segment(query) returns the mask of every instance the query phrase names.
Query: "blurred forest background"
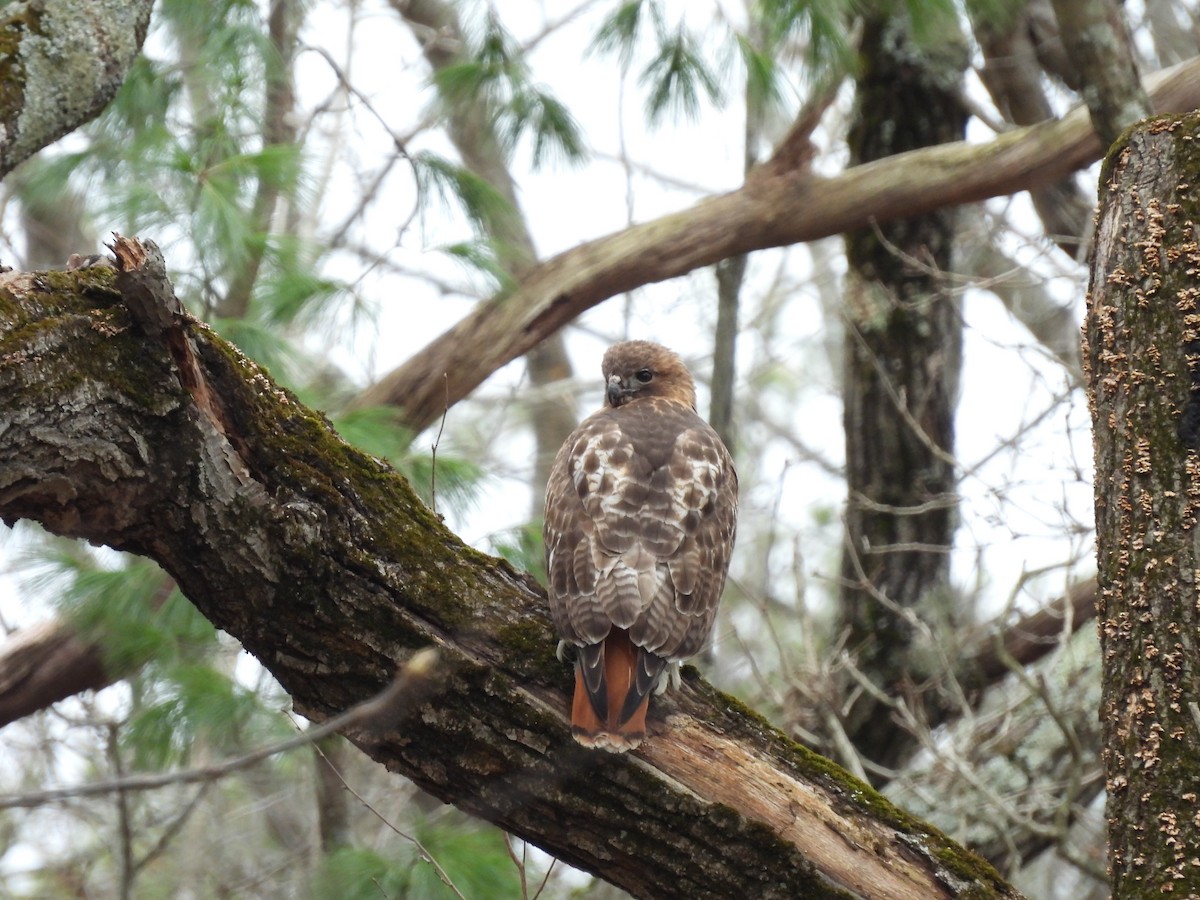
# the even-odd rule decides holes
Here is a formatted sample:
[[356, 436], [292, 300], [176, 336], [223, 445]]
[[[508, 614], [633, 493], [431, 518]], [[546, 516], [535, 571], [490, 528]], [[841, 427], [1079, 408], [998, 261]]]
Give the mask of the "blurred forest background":
[[[836, 222], [863, 197], [848, 189], [825, 210], [787, 210], [815, 239], [739, 243], [737, 220], [694, 235], [715, 266], [632, 261], [618, 292], [596, 288], [593, 308], [495, 372], [493, 347], [462, 347], [459, 384], [432, 379], [418, 396], [396, 390], [406, 365], [456, 322], [515, 293], [539, 264], [586, 242], [656, 219], [683, 230], [703, 200], [739, 188], [758, 166], [839, 175], [851, 167], [955, 141], [981, 146], [1042, 122], [1077, 122], [1039, 157], [1047, 168], [1094, 125], [1105, 147], [1149, 101], [1120, 87], [1196, 57], [1200, 25], [1194, 1], [1053, 3], [1048, 0], [765, 0], [761, 2], [380, 0], [159, 1], [142, 53], [112, 104], [93, 122], [29, 159], [0, 188], [0, 260], [19, 269], [61, 268], [72, 254], [95, 254], [112, 231], [156, 240], [187, 306], [332, 421], [347, 440], [393, 463], [468, 542], [538, 572], [541, 495], [549, 463], [566, 433], [601, 400], [598, 365], [604, 347], [626, 337], [657, 339], [683, 354], [697, 375], [705, 414], [733, 449], [743, 486], [737, 550], [705, 677], [981, 854], [1031, 897], [1105, 898], [1104, 781], [1100, 762], [1090, 440], [1078, 345], [1098, 166], [1023, 183], [1025, 172], [980, 171], [999, 185], [985, 203], [930, 196], [916, 215], [839, 235]], [[200, 783], [0, 810], [0, 894], [7, 896], [614, 897], [620, 892], [418, 792], [336, 737]], [[49, 536], [24, 523], [0, 536], [0, 794], [12, 796], [139, 771], [194, 769], [286, 738], [308, 727], [257, 663], [200, 617], [153, 563]], [[901, 184], [916, 173], [897, 165], [872, 175]]]

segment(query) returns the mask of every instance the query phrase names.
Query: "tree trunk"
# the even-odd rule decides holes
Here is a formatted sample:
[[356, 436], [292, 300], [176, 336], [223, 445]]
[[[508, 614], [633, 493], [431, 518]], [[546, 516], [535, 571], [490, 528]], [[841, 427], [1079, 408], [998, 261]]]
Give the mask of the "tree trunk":
[[1097, 617], [1104, 670], [1101, 716], [1108, 795], [1108, 829], [1114, 897], [1200, 896], [1200, 778], [1200, 677], [1197, 522], [1200, 505], [1200, 446], [1196, 425], [1200, 420], [1200, 316], [1196, 224], [1200, 219], [1200, 157], [1196, 145], [1200, 114], [1144, 122], [1113, 148], [1101, 179], [1101, 203], [1085, 330], [1085, 358], [1094, 428], [1099, 591]]
[[544, 596], [528, 577], [461, 544], [389, 468], [344, 444], [325, 423], [178, 306], [155, 248], [119, 238], [120, 274], [106, 268], [5, 276], [0, 307], [0, 520], [34, 519], [53, 531], [145, 555], [161, 564], [202, 612], [261, 660], [293, 698], [296, 710], [318, 722], [380, 692], [415, 647], [439, 647], [432, 693], [403, 721], [379, 719], [348, 734], [366, 753], [430, 792], [642, 897], [770, 896], [927, 898], [1016, 896], [990, 866], [890, 805], [866, 786], [785, 738], [732, 699], [717, 693], [689, 669], [680, 690], [656, 699], [648, 741], [637, 753], [615, 756], [582, 749], [570, 738], [566, 721], [570, 673], [554, 656], [555, 641]]
[[[921, 670], [915, 656], [930, 653], [916, 623], [933, 603], [947, 604], [949, 561], [957, 515], [954, 420], [961, 363], [962, 323], [958, 306], [941, 273], [950, 270], [956, 210], [948, 208], [856, 231], [846, 236], [848, 264], [843, 392], [847, 484], [846, 527], [839, 614], [848, 634], [848, 648], [860, 673], [886, 695], [908, 694], [912, 703], [938, 705], [937, 692], [920, 689], [935, 673]], [[967, 116], [959, 98], [967, 51], [956, 29], [948, 25], [936, 53], [914, 41], [905, 16], [880, 14], [865, 21], [861, 43], [862, 70], [849, 137], [852, 163], [863, 164], [908, 151], [962, 139]], [[877, 692], [864, 692], [851, 709], [845, 732], [859, 754], [878, 765], [894, 769], [916, 748], [916, 740], [893, 720]]]
[[1139, 78], [1121, 0], [1052, 0], [1064, 47], [1081, 95], [1089, 109], [1093, 126], [1102, 143], [1111, 145], [1124, 130], [1151, 113], [1151, 105]]

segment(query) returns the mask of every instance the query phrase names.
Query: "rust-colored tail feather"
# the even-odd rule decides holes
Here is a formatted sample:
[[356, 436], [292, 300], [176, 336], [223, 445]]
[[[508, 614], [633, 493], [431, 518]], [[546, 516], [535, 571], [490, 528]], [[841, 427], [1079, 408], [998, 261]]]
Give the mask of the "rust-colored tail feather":
[[633, 644], [625, 630], [613, 628], [602, 644], [581, 648], [577, 663], [571, 726], [576, 740], [583, 745], [613, 752], [623, 752], [637, 747], [645, 737], [649, 696], [666, 662]]

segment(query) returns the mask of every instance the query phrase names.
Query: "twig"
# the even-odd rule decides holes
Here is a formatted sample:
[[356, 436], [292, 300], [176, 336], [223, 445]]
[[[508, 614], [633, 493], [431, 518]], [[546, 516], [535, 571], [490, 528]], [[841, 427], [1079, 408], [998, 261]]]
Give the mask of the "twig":
[[545, 889], [548, 883], [555, 866], [558, 862], [558, 858], [552, 858], [550, 864], [547, 868], [542, 880], [533, 896], [532, 900], [538, 900]]
[[[528, 855], [528, 842], [507, 832], [504, 836], [506, 849], [510, 859], [519, 872], [521, 884], [521, 897], [525, 900], [537, 900], [547, 886], [549, 879], [558, 860], [553, 858], [532, 896], [529, 893], [529, 887], [527, 879]], [[519, 860], [511, 842], [516, 840], [521, 840], [522, 844], [521, 856]]]
[[180, 832], [194, 811], [199, 808], [200, 802], [208, 791], [212, 783], [206, 782], [200, 786], [192, 798], [170, 824], [163, 831], [154, 845], [140, 859], [135, 862], [133, 871], [136, 875], [161, 855], [166, 850], [170, 843]]
[[505, 848], [510, 859], [519, 873], [521, 888], [520, 896], [525, 900], [529, 899], [526, 866], [527, 846], [523, 841], [521, 859], [518, 858], [512, 844], [513, 835], [505, 833], [504, 838]]
[[436, 469], [437, 461], [436, 456], [442, 435], [450, 403], [449, 399], [448, 374], [443, 372], [444, 385], [446, 393], [444, 406], [437, 435], [431, 449], [431, 471], [430, 475], [431, 485], [431, 504], [434, 514], [438, 516], [436, 502]]
[[94, 783], [19, 794], [0, 795], [0, 809], [37, 807], [48, 803], [76, 797], [88, 797], [117, 792], [151, 790], [175, 784], [190, 784], [208, 782], [240, 770], [248, 768], [269, 757], [307, 745], [329, 734], [376, 720], [390, 719], [389, 724], [402, 717], [414, 703], [401, 703], [405, 700], [415, 701], [416, 688], [433, 681], [431, 677], [439, 661], [438, 650], [427, 647], [413, 656], [384, 691], [299, 735], [222, 762], [184, 771], [132, 776]]
[[298, 48], [300, 52], [311, 52], [321, 57], [331, 69], [344, 91], [359, 101], [363, 106], [376, 120], [383, 130], [389, 137], [397, 154], [409, 159], [407, 147], [408, 137], [394, 132], [387, 120], [376, 108], [369, 97], [352, 84], [349, 78], [338, 63], [326, 49], [301, 42]]
[[343, 775], [319, 746], [314, 743], [314, 749], [321, 757], [335, 776], [351, 795], [386, 826], [401, 838], [410, 842], [416, 847], [422, 859], [431, 865], [442, 882], [457, 896], [463, 900], [467, 900], [454, 884], [444, 869], [418, 839], [406, 833], [384, 816], [347, 782]]
[[[118, 821], [118, 837], [120, 849], [118, 862], [119, 866], [119, 896], [124, 900], [129, 900], [133, 895], [133, 882], [136, 872], [133, 861], [131, 818], [128, 794], [124, 791], [118, 791], [116, 795], [116, 809]], [[109, 758], [118, 777], [124, 775], [124, 768], [117, 737], [117, 726], [111, 722], [108, 726], [107, 745]]]

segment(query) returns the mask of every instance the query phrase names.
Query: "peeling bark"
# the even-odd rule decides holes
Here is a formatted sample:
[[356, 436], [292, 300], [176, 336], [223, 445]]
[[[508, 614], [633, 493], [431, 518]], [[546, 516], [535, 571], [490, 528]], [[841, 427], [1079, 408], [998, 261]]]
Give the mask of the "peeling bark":
[[7, 276], [0, 294], [0, 520], [31, 518], [53, 531], [152, 557], [201, 611], [259, 658], [292, 696], [296, 710], [318, 722], [379, 692], [413, 649], [437, 644], [444, 662], [436, 691], [413, 717], [348, 734], [369, 755], [428, 791], [640, 896], [1016, 897], [988, 865], [896, 809], [861, 783], [793, 743], [687, 669], [682, 689], [660, 699], [644, 749], [621, 757], [587, 751], [570, 739], [566, 723], [569, 670], [554, 658], [555, 643], [544, 596], [526, 576], [461, 544], [388, 467], [344, 444], [320, 416], [306, 409], [250, 362], [174, 305], [157, 252], [123, 239], [117, 245], [124, 272], [102, 268]]
[[1108, 795], [1107, 817], [1113, 897], [1200, 896], [1200, 868], [1195, 859], [1200, 840], [1200, 646], [1198, 517], [1200, 512], [1200, 444], [1195, 431], [1200, 390], [1200, 294], [1195, 273], [1200, 269], [1200, 151], [1196, 146], [1200, 113], [1154, 119], [1135, 127], [1112, 151], [1101, 180], [1101, 203], [1088, 300], [1084, 354], [1094, 432], [1098, 576], [1097, 618], [1104, 671], [1100, 714]]

